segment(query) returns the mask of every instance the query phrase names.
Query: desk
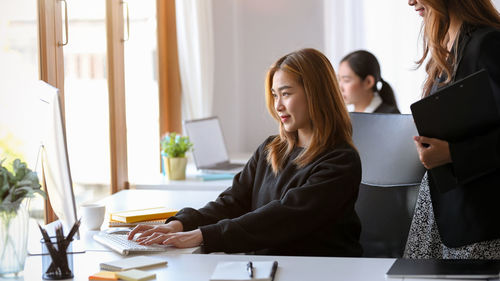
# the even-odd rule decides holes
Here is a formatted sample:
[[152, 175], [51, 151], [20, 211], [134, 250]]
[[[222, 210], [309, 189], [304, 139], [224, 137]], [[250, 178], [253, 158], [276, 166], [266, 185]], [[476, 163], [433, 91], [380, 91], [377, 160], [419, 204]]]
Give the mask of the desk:
[[[150, 177], [136, 180], [130, 184], [132, 189], [149, 189], [172, 190], [215, 190], [221, 192], [232, 185], [232, 179], [216, 180], [212, 180], [204, 181], [198, 177], [201, 173], [199, 170], [198, 172], [192, 159], [189, 158], [186, 173], [186, 180], [175, 180], [177, 181], [169, 180], [167, 177], [160, 174]], [[231, 155], [231, 161], [235, 163], [240, 163], [245, 164], [252, 155], [249, 153], [240, 153]]]
[[[392, 264], [393, 259], [340, 258], [294, 257], [253, 256], [241, 255], [202, 255], [198, 254], [182, 255], [175, 255], [164, 254], [155, 256], [168, 260], [168, 265], [156, 267], [147, 270], [157, 273], [157, 280], [190, 281], [201, 281], [209, 279], [218, 261], [242, 261], [277, 260], [279, 265], [275, 281], [333, 280], [352, 281], [380, 281], [385, 280], [385, 273]], [[86, 252], [88, 253], [74, 255], [74, 280], [80, 281], [87, 280], [89, 275], [99, 271], [99, 263], [120, 258], [117, 254], [110, 252]], [[13, 279], [30, 281], [35, 280], [41, 280], [41, 257], [33, 256], [27, 259], [23, 278]]]
[[[198, 254], [181, 254], [171, 252], [154, 255], [168, 260], [168, 266], [158, 267], [147, 269], [157, 274], [156, 280], [197, 281], [209, 279], [217, 263], [221, 261], [243, 261], [276, 260], [280, 263], [275, 281], [333, 280], [350, 281], [379, 281], [386, 280], [385, 274], [395, 259], [353, 258], [296, 257], [272, 256], [231, 255], [210, 254], [206, 255]], [[165, 205], [177, 208], [188, 206], [196, 208], [200, 207], [220, 193], [216, 191], [195, 191], [153, 190], [125, 190], [112, 195], [100, 202], [105, 203], [108, 211], [114, 211], [126, 208], [159, 205]], [[74, 255], [74, 280], [88, 280], [88, 276], [99, 271], [99, 263], [118, 259], [123, 257], [105, 248], [98, 248], [87, 247], [86, 253]], [[41, 256], [31, 256], [26, 259], [25, 269], [22, 276], [16, 279], [0, 279], [1, 280], [42, 280], [41, 263]], [[92, 243], [90, 232], [83, 232], [82, 237], [83, 242]], [[29, 240], [35, 240], [39, 247], [38, 236], [31, 234]], [[402, 279], [388, 279], [397, 281]], [[430, 279], [422, 279], [422, 281], [427, 281]]]

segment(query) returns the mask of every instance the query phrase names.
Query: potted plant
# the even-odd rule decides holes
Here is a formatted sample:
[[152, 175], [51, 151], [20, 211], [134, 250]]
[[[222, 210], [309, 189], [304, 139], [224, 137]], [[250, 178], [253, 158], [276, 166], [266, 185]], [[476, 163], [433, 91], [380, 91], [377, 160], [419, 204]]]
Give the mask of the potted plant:
[[168, 176], [169, 180], [184, 180], [186, 177], [186, 171], [187, 159], [185, 155], [188, 151], [192, 149], [193, 145], [189, 140], [189, 137], [185, 136], [181, 136], [174, 132], [168, 133], [161, 139], [161, 150], [164, 167]]
[[37, 174], [29, 169], [26, 164], [17, 159], [12, 164], [11, 170], [3, 165], [4, 160], [0, 161], [0, 275], [15, 275], [23, 270], [27, 252], [28, 222], [27, 198], [31, 198], [37, 193], [45, 197], [44, 191], [42, 191]]

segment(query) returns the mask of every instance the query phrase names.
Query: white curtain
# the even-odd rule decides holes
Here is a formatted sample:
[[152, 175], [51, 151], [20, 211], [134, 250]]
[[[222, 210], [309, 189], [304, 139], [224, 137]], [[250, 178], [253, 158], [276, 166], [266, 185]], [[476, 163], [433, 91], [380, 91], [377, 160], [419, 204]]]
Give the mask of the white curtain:
[[336, 69], [343, 56], [365, 44], [364, 18], [362, 13], [363, 9], [363, 0], [351, 0], [347, 1], [329, 0], [324, 0], [324, 24], [325, 53], [329, 58]]
[[214, 84], [214, 48], [212, 6], [212, 0], [176, 0], [176, 19], [178, 50], [181, 82], [182, 88], [183, 119], [189, 119], [202, 118], [212, 115], [212, 111]]
[[324, 0], [325, 44], [325, 52], [336, 70], [341, 59], [350, 52], [360, 49], [364, 49], [371, 52], [377, 57], [381, 67], [382, 76], [393, 88], [401, 113], [410, 113], [410, 105], [421, 97], [422, 90], [422, 83], [425, 78], [424, 66], [415, 71], [415, 62], [421, 57], [421, 44], [419, 38], [420, 29], [422, 18], [415, 12], [413, 7], [408, 6], [407, 1], [382, 0], [378, 1], [368, 0]]

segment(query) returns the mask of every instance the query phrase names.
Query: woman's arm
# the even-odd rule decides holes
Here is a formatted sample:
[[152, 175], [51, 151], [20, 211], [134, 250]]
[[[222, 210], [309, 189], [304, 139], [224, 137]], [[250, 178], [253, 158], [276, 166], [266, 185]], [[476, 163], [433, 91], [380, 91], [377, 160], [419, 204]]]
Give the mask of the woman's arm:
[[[450, 143], [450, 151], [453, 167], [458, 183], [465, 184], [477, 178], [490, 173], [500, 168], [500, 128], [495, 128], [486, 134], [475, 136], [459, 142]], [[497, 102], [497, 106], [500, 111], [500, 51], [500, 30], [486, 35], [480, 46], [479, 57], [477, 66], [477, 70], [486, 69], [489, 75], [491, 88]]]
[[232, 185], [218, 196], [215, 201], [210, 202], [202, 208], [197, 210], [192, 208], [185, 208], [167, 221], [180, 220], [184, 227], [184, 231], [190, 231], [204, 225], [216, 223], [222, 219], [237, 217], [251, 210], [251, 200], [254, 178], [259, 158], [266, 154], [264, 152], [266, 144], [274, 137], [270, 137], [262, 144], [259, 147], [245, 166], [243, 170], [234, 177]]
[[326, 225], [332, 226], [345, 215], [353, 213], [354, 203], [357, 197], [361, 174], [361, 164], [358, 156], [354, 151], [344, 152], [338, 153], [329, 153], [327, 158], [313, 168], [304, 184], [288, 189], [280, 200], [274, 200], [259, 208], [236, 218], [222, 220], [215, 224], [200, 227], [204, 242], [204, 250], [208, 252], [220, 251], [229, 252], [245, 252], [268, 248], [277, 247], [307, 236], [316, 230], [320, 229]]

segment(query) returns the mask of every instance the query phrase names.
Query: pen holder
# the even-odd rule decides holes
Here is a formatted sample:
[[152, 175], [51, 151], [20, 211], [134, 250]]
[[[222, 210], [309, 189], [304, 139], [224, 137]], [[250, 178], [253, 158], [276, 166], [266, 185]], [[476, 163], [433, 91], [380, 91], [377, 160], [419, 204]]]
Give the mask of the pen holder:
[[52, 256], [48, 248], [49, 246], [45, 243], [44, 239], [41, 239], [42, 255], [42, 278], [45, 280], [57, 280], [73, 278], [73, 263], [72, 240], [67, 246], [60, 244], [67, 249], [61, 249], [59, 245], [55, 236], [50, 237], [50, 244], [56, 251], [55, 257]]

